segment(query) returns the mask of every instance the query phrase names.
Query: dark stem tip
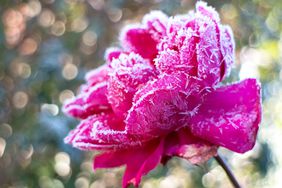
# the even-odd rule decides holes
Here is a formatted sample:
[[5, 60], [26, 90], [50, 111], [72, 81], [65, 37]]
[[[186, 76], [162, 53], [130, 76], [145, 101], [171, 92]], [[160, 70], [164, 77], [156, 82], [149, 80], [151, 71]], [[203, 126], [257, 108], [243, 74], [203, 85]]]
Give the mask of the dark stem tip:
[[218, 154], [218, 155], [214, 157], [218, 163], [225, 171], [228, 177], [232, 184], [233, 184], [234, 188], [242, 188], [235, 177], [231, 170], [227, 164], [222, 157]]

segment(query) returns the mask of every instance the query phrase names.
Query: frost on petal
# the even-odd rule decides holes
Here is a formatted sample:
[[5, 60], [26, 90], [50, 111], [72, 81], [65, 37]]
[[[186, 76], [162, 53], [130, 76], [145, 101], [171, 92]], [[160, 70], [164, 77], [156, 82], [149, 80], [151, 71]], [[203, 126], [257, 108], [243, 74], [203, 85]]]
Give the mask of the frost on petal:
[[260, 86], [255, 79], [248, 79], [238, 83], [216, 89], [216, 90], [208, 94], [203, 104], [199, 109], [198, 114], [191, 119], [191, 131], [194, 135], [210, 142], [227, 148], [233, 151], [242, 153], [252, 149], [255, 143], [258, 128], [261, 118]]
[[195, 32], [189, 31], [189, 28], [188, 31], [181, 47], [180, 48], [180, 52], [179, 52], [181, 64], [184, 65], [186, 64], [186, 66], [188, 70], [189, 75], [194, 76], [198, 75], [197, 74], [198, 67], [197, 62], [197, 44], [199, 41], [199, 37]]
[[85, 76], [85, 80], [87, 81], [87, 85], [92, 86], [98, 83], [102, 82], [107, 81], [108, 77], [109, 69], [108, 65], [105, 64], [101, 66], [88, 72]]
[[87, 93], [84, 98], [86, 104], [84, 106], [86, 111], [94, 111], [98, 109], [103, 110], [106, 108], [107, 110], [109, 107], [109, 103], [106, 95], [107, 93], [107, 82], [103, 82], [101, 83], [94, 85], [96, 86], [91, 87]]
[[151, 34], [153, 38], [157, 41], [160, 41], [161, 38], [166, 35], [166, 30], [168, 18], [167, 15], [160, 11], [153, 11], [146, 15], [145, 15], [142, 21], [142, 23], [148, 30]]
[[177, 51], [171, 50], [169, 49], [165, 51], [162, 51], [159, 55], [157, 59], [155, 59], [156, 68], [161, 71], [167, 73], [171, 73], [175, 71], [176, 67], [179, 67], [180, 70], [186, 70], [186, 66], [178, 66], [181, 62]]
[[129, 52], [134, 52], [142, 56], [143, 58], [152, 60], [156, 57], [157, 53], [158, 53], [157, 48], [158, 41], [155, 40], [149, 30], [141, 26], [136, 25], [134, 26], [129, 26], [125, 28], [122, 32], [120, 37], [121, 43], [124, 49]]
[[109, 113], [110, 114], [101, 114], [89, 117], [86, 119], [81, 121], [80, 125], [70, 132], [70, 134], [65, 138], [65, 142], [73, 145], [74, 147], [85, 150], [90, 150], [94, 149], [101, 150], [109, 150], [116, 149], [129, 148], [135, 146], [140, 145], [140, 141], [135, 139], [135, 140], [129, 135], [124, 131], [124, 123], [120, 120], [113, 114]]
[[161, 40], [166, 34], [167, 19], [168, 21], [167, 15], [160, 11], [152, 11], [152, 12], [144, 16], [143, 21], [142, 19], [142, 24], [138, 25], [133, 25], [125, 27], [121, 33], [120, 38], [121, 43], [123, 47], [126, 52], [134, 52], [140, 55], [145, 59], [149, 59], [152, 63], [158, 52], [157, 47]]
[[175, 16], [168, 19], [168, 24], [166, 34], [162, 39], [159, 45], [158, 44], [158, 48], [160, 51], [164, 51], [168, 49], [174, 50], [178, 52], [179, 52], [185, 38], [190, 38], [193, 34], [195, 28], [190, 25], [188, 27], [188, 23], [194, 23], [194, 21], [190, 20], [193, 18], [194, 14], [192, 11], [190, 14], [180, 15]]
[[162, 72], [168, 72], [184, 71], [192, 76], [196, 76], [204, 80], [208, 86], [214, 86], [220, 82], [228, 73], [233, 62], [234, 56], [233, 54], [234, 50], [234, 43], [232, 33], [227, 27], [221, 25], [218, 13], [213, 8], [208, 6], [203, 2], [198, 2], [197, 5], [196, 12], [190, 12], [186, 15], [179, 16], [169, 19], [167, 29], [167, 34], [158, 46], [160, 50], [159, 55], [156, 60], [157, 68]]
[[[198, 41], [199, 40], [197, 36], [193, 34], [192, 30], [191, 32], [186, 32], [184, 38], [180, 45], [176, 47], [168, 48], [160, 52], [158, 57], [155, 60], [157, 69], [161, 71], [161, 72], [170, 73], [179, 71], [183, 71], [190, 75], [191, 76], [196, 76], [197, 74], [197, 60], [196, 45]], [[178, 43], [173, 43], [176, 44]]]
[[[207, 4], [203, 2], [198, 2], [196, 6], [197, 12], [200, 16], [201, 19], [207, 20], [205, 25], [209, 25], [205, 27], [207, 31], [214, 24], [214, 30], [207, 32], [207, 34], [211, 33], [213, 35], [209, 37], [202, 32], [202, 35], [206, 37], [202, 39], [206, 40], [206, 43], [214, 43], [208, 49], [207, 53], [211, 60], [212, 61], [207, 61], [210, 67], [207, 69], [211, 69], [212, 74], [206, 74], [208, 71], [199, 72], [200, 75], [203, 74], [203, 76], [207, 75], [207, 80], [212, 80], [211, 84], [217, 84], [219, 76], [219, 81], [226, 77], [229, 73], [234, 60], [234, 48], [235, 48], [233, 35], [231, 29], [227, 26], [223, 26], [220, 24], [220, 20], [217, 12], [211, 7], [207, 6]], [[200, 48], [201, 47], [207, 48], [204, 44], [199, 44]], [[211, 39], [211, 42], [205, 39]], [[205, 65], [204, 60], [202, 65]], [[201, 63], [199, 60], [199, 67]], [[200, 27], [200, 31], [201, 33], [201, 29]]]
[[64, 142], [70, 144], [71, 144], [76, 137], [82, 129], [83, 129], [88, 125], [86, 124], [81, 122], [75, 129], [71, 130], [67, 136], [66, 138], [65, 136]]
[[85, 79], [87, 83], [81, 86], [79, 93], [77, 96], [71, 99], [66, 101], [63, 107], [63, 111], [68, 114], [74, 117], [83, 119], [91, 115], [102, 112], [109, 111], [111, 110], [111, 107], [109, 103], [106, 95], [107, 93], [107, 85], [108, 75], [110, 70], [108, 66], [109, 65], [103, 65], [91, 71], [86, 74]]
[[[211, 7], [207, 6], [207, 4], [203, 2], [198, 2], [196, 6], [197, 12], [199, 16], [199, 23], [201, 23], [200, 19], [201, 20], [205, 20], [206, 23], [200, 26], [199, 30], [201, 34], [201, 39], [205, 41], [204, 44], [199, 43], [200, 48], [206, 48], [206, 52], [202, 55], [208, 54], [207, 55], [212, 60], [208, 61], [205, 57], [203, 62], [199, 61], [199, 67], [202, 63], [203, 69], [206, 61], [208, 63], [212, 74], [208, 74], [207, 71], [199, 72], [200, 76], [202, 73], [204, 77], [207, 73], [208, 80], [212, 80], [211, 84], [217, 84], [219, 76], [219, 81], [226, 77], [229, 73], [234, 60], [234, 51], [235, 45], [232, 30], [228, 26], [224, 26], [220, 24], [220, 20], [217, 12]], [[201, 27], [206, 29], [201, 31]], [[205, 45], [205, 43], [207, 44], [209, 43], [213, 45]], [[210, 27], [214, 27], [214, 29]], [[204, 33], [203, 31], [206, 30]]]
[[223, 63], [222, 59], [222, 55], [220, 51], [219, 44], [219, 35], [218, 26], [213, 23], [209, 18], [205, 17], [198, 19], [200, 40], [198, 41], [196, 49], [197, 49], [198, 72], [198, 76], [206, 81], [208, 85], [216, 85], [221, 79], [221, 64]]
[[66, 100], [62, 109], [64, 113], [74, 117], [76, 118], [80, 118], [82, 119], [87, 117], [88, 115], [88, 113], [84, 110], [83, 105], [84, 107], [84, 101], [82, 96], [77, 96], [77, 97], [67, 100]]
[[223, 58], [224, 63], [222, 65], [222, 76], [223, 78], [229, 75], [231, 68], [234, 62], [235, 56], [234, 52], [235, 48], [235, 44], [232, 29], [228, 26], [221, 26], [220, 29], [220, 48]]
[[159, 164], [163, 154], [163, 150], [164, 144], [163, 140], [156, 140], [149, 142], [142, 146], [129, 150], [122, 150], [106, 152], [94, 157], [94, 169], [101, 168], [108, 168], [117, 167], [122, 165], [126, 165], [126, 169], [123, 178], [123, 188], [125, 188], [132, 184], [137, 187], [140, 184], [141, 178], [153, 169]]
[[204, 16], [206, 16], [212, 19], [213, 21], [217, 22], [221, 21], [220, 20], [219, 16], [216, 10], [212, 7], [207, 5], [207, 3], [202, 1], [198, 1], [196, 5], [196, 8], [197, 12], [201, 13]]
[[179, 129], [184, 126], [188, 126], [188, 119], [196, 113], [201, 100], [201, 93], [203, 89], [200, 83], [197, 79], [188, 76], [187, 74], [181, 73], [182, 74], [170, 75], [162, 75], [160, 78], [149, 83], [139, 90], [134, 98], [132, 107], [129, 111], [126, 121], [126, 130], [131, 134], [142, 139], [150, 138], [160, 136], [168, 133], [173, 130]]
[[68, 114], [74, 117], [84, 119], [89, 116], [99, 113], [112, 110], [111, 109], [111, 107], [109, 103], [106, 95], [107, 91], [107, 83], [105, 82], [101, 82], [91, 87], [87, 86], [85, 86], [79, 95], [74, 98], [67, 101], [65, 103], [63, 107], [63, 111]]
[[193, 164], [198, 164], [203, 163], [209, 159], [217, 154], [217, 149], [218, 147], [192, 135], [189, 129], [190, 128], [185, 127], [175, 132], [173, 132], [168, 135], [166, 139], [165, 146], [165, 151], [164, 155], [168, 156], [169, 157], [177, 156], [183, 158], [187, 160]]
[[167, 32], [166, 36], [163, 38], [159, 47], [160, 50], [164, 50], [168, 48], [172, 49], [179, 48], [179, 44], [185, 37], [185, 27], [186, 23], [194, 19], [194, 11], [191, 11], [187, 14], [181, 15], [177, 15], [168, 19], [167, 29], [166, 33]]
[[128, 55], [123, 54], [117, 59], [112, 62], [113, 71], [111, 72], [108, 84], [108, 99], [116, 115], [123, 118], [127, 115], [127, 111], [131, 108], [132, 104], [132, 99], [135, 93], [139, 88], [150, 80], [156, 77], [156, 72], [149, 62], [136, 54], [132, 53]]
[[105, 53], [105, 58], [106, 62], [110, 63], [113, 59], [117, 59], [120, 55], [121, 54], [123, 53], [121, 49], [117, 48], [115, 48], [111, 47], [113, 48], [108, 48]]

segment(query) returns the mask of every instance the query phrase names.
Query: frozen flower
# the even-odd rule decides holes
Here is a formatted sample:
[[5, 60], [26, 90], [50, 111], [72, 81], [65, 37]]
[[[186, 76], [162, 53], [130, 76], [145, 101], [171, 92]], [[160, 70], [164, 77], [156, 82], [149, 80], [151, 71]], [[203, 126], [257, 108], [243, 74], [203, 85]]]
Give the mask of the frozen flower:
[[123, 187], [127, 187], [131, 183], [138, 186], [143, 176], [153, 169], [160, 163], [164, 163], [172, 157], [176, 156], [184, 158], [194, 164], [201, 163], [216, 155], [219, 145], [236, 152], [243, 153], [253, 148], [261, 118], [260, 84], [254, 79], [248, 79], [225, 86], [219, 84], [229, 73], [234, 60], [234, 41], [231, 29], [227, 26], [221, 25], [217, 12], [202, 2], [197, 2], [196, 11], [183, 15], [170, 18], [158, 11], [153, 12], [145, 16], [141, 24], [127, 27], [122, 31], [120, 39], [121, 48], [110, 48], [105, 54], [106, 64], [86, 74], [86, 84], [82, 86], [78, 95], [66, 103], [63, 109], [67, 114], [81, 119], [80, 123], [67, 137], [65, 141], [80, 149], [87, 150], [100, 150], [101, 154], [94, 157], [94, 168], [108, 168], [126, 165], [123, 181]]

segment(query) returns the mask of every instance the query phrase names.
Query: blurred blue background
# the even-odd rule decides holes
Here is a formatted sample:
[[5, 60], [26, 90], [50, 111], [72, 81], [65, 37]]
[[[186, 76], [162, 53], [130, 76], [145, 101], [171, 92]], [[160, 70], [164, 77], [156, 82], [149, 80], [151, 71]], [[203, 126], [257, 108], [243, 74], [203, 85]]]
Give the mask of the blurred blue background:
[[[92, 171], [92, 158], [95, 152], [82, 152], [64, 144], [63, 139], [72, 128], [77, 124], [77, 120], [64, 116], [61, 111], [61, 104], [68, 98], [74, 96], [87, 71], [103, 64], [103, 56], [106, 48], [117, 45], [119, 32], [122, 27], [128, 24], [140, 21], [144, 14], [156, 9], [161, 10], [170, 15], [184, 13], [194, 8], [195, 1], [189, 0], [155, 0], [151, 1], [139, 0], [40, 0], [0, 0], [0, 14], [1, 18], [0, 27], [0, 188], [28, 188], [32, 187], [49, 188], [111, 188], [120, 187], [123, 168], [107, 170]], [[230, 77], [225, 82], [230, 82], [249, 77], [259, 78], [262, 83], [263, 105], [263, 119], [260, 129], [256, 146], [253, 150], [243, 155], [235, 154], [223, 149], [219, 151], [227, 160], [241, 183], [245, 187], [282, 187], [282, 151], [280, 146], [282, 135], [282, 73], [281, 69], [282, 61], [282, 1], [274, 0], [265, 1], [261, 0], [231, 0], [221, 1], [209, 0], [208, 4], [214, 6], [219, 13], [223, 23], [231, 26], [235, 34], [236, 44], [236, 62]], [[160, 166], [144, 178], [140, 187], [151, 188], [228, 187], [232, 187], [223, 171], [213, 159], [201, 166], [192, 166], [186, 161], [174, 158], [164, 167]]]

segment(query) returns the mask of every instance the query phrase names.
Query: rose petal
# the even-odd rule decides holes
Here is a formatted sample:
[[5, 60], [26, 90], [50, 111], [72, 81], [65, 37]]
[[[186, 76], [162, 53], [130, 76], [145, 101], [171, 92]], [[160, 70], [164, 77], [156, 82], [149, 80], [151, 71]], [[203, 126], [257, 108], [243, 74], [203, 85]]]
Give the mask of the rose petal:
[[68, 133], [67, 137], [65, 137], [64, 142], [68, 144], [72, 144], [72, 143], [76, 137], [76, 134], [77, 136], [80, 132], [82, 130], [87, 126], [89, 125], [86, 124], [81, 122], [76, 128], [72, 130]]
[[207, 17], [203, 17], [198, 19], [197, 23], [199, 28], [198, 30], [200, 39], [198, 43], [196, 48], [197, 52], [198, 70], [198, 76], [206, 81], [208, 85], [213, 86], [211, 85], [216, 85], [221, 79], [221, 72], [222, 56], [219, 45], [219, 35], [218, 26]]
[[185, 35], [183, 41], [176, 47], [171, 47], [177, 49], [171, 49], [169, 48], [160, 52], [158, 57], [155, 60], [157, 69], [161, 71], [161, 72], [170, 73], [174, 72], [183, 71], [190, 75], [191, 76], [197, 76], [197, 56], [196, 45], [199, 39], [199, 38], [193, 31], [189, 29], [188, 31], [183, 33]]
[[[219, 43], [218, 47], [220, 48], [221, 54], [219, 53], [214, 53], [216, 52], [215, 50], [213, 54], [217, 54], [220, 60], [219, 62], [221, 63], [220, 66], [220, 80], [224, 79], [225, 77], [229, 75], [231, 67], [234, 61], [234, 52], [235, 46], [234, 39], [232, 31], [229, 27], [230, 26], [223, 26], [219, 23], [220, 19], [218, 14], [215, 9], [209, 6], [204, 2], [197, 2], [196, 8], [198, 13], [212, 20], [216, 27], [217, 39]], [[218, 74], [218, 70], [216, 68], [216, 74]], [[218, 67], [218, 65], [215, 66]]]
[[126, 168], [123, 179], [123, 188], [128, 187], [131, 183], [137, 187], [141, 180], [142, 176], [146, 175], [150, 171], [156, 167], [160, 162], [163, 152], [163, 140], [158, 140], [147, 143], [147, 144], [137, 148], [129, 150], [122, 150], [107, 152], [99, 155], [94, 158], [94, 169], [101, 168], [108, 168], [115, 167], [123, 165], [126, 165]]
[[223, 78], [229, 75], [231, 70], [231, 68], [234, 62], [235, 56], [235, 44], [232, 29], [228, 26], [221, 26], [220, 29], [220, 47], [222, 55], [224, 62], [222, 65], [224, 65], [223, 71], [222, 74], [223, 74], [222, 76]]
[[126, 165], [126, 170], [124, 174], [123, 181], [123, 187], [127, 187], [131, 182], [136, 188], [140, 184], [141, 178], [148, 173], [153, 169], [160, 163], [163, 153], [163, 151], [164, 143], [162, 139], [159, 143], [152, 143], [148, 144], [146, 148], [143, 150], [147, 150], [146, 151], [138, 150], [138, 152], [134, 152], [134, 160], [129, 160]]
[[261, 118], [260, 87], [255, 79], [248, 79], [238, 83], [223, 87], [217, 89], [206, 96], [206, 100], [200, 108], [198, 114], [191, 119], [191, 130], [192, 134], [210, 142], [227, 148], [233, 151], [242, 153], [252, 149], [255, 143], [259, 123]]
[[197, 79], [189, 76], [183, 73], [172, 75], [168, 75], [164, 74], [158, 79], [149, 83], [139, 90], [134, 98], [132, 107], [129, 111], [126, 121], [126, 129], [130, 134], [134, 135], [140, 139], [146, 139], [163, 135], [173, 130], [179, 129], [184, 126], [188, 126], [188, 120], [197, 110], [201, 100], [202, 87]]
[[145, 15], [142, 21], [142, 23], [147, 29], [151, 34], [153, 38], [157, 41], [160, 41], [162, 37], [164, 37], [166, 34], [166, 30], [168, 18], [167, 15], [160, 11], [151, 11], [149, 14]]
[[[157, 69], [163, 72], [167, 73], [171, 73], [175, 71], [175, 70], [181, 62], [179, 57], [178, 52], [177, 52], [173, 50], [167, 49], [166, 51], [162, 51], [158, 57], [158, 58], [155, 59]], [[185, 70], [186, 67], [182, 68], [182, 65], [180, 68]]]
[[213, 21], [217, 22], [221, 21], [220, 20], [219, 16], [216, 10], [212, 7], [207, 5], [207, 3], [202, 1], [198, 1], [196, 4], [196, 11], [200, 13], [204, 16], [206, 16], [213, 20]]
[[108, 84], [108, 99], [116, 115], [122, 118], [126, 117], [127, 111], [131, 108], [132, 104], [132, 99], [136, 91], [143, 85], [151, 79], [156, 76], [156, 72], [149, 62], [138, 55], [131, 52], [129, 55], [122, 54], [120, 57], [112, 62], [113, 71], [110, 75], [110, 78]]
[[[197, 5], [197, 12], [191, 12], [184, 16], [179, 16], [169, 20], [167, 34], [159, 45], [161, 50], [160, 54], [155, 61], [158, 69], [162, 72], [170, 73], [171, 72], [184, 71], [191, 76], [196, 76], [204, 80], [205, 80], [207, 86], [214, 86], [227, 75], [233, 60], [234, 43], [230, 32], [223, 26], [221, 26], [218, 14], [213, 8], [208, 7], [206, 3], [200, 2]], [[227, 49], [222, 49], [222, 45]]]
[[109, 111], [111, 110], [111, 107], [109, 103], [106, 95], [107, 91], [107, 82], [101, 82], [91, 87], [87, 86], [83, 90], [78, 96], [72, 99], [66, 101], [63, 107], [63, 111], [67, 114], [68, 114], [74, 117], [84, 119], [89, 116], [99, 113]]
[[63, 111], [67, 114], [68, 114], [74, 117], [83, 119], [91, 115], [102, 112], [109, 111], [111, 110], [111, 106], [109, 104], [106, 96], [107, 90], [107, 84], [109, 69], [108, 65], [103, 65], [91, 71], [86, 74], [85, 79], [88, 82], [80, 88], [79, 94], [75, 97], [71, 99], [66, 101], [63, 107]]
[[106, 62], [110, 63], [113, 59], [117, 59], [120, 55], [121, 54], [123, 53], [121, 49], [117, 48], [115, 48], [111, 47], [113, 48], [108, 48], [105, 53], [105, 58]]
[[165, 155], [170, 157], [177, 156], [183, 158], [187, 160], [193, 164], [198, 164], [203, 163], [212, 157], [216, 155], [218, 147], [207, 142], [192, 135], [189, 129], [190, 128], [185, 127], [176, 132], [173, 132], [168, 135], [166, 139], [165, 150]]
[[106, 95], [108, 91], [107, 86], [107, 82], [103, 82], [98, 84], [97, 84], [89, 89], [90, 90], [86, 93], [84, 98], [85, 102], [85, 110], [88, 111], [94, 111], [98, 109], [102, 110], [106, 108], [110, 108], [110, 106]]
[[109, 69], [108, 65], [105, 64], [101, 66], [88, 72], [85, 76], [85, 80], [86, 80], [88, 85], [91, 86], [92, 86], [101, 82], [107, 81], [108, 77], [108, 74], [110, 70]]
[[177, 15], [173, 17], [172, 17], [168, 20], [167, 29], [167, 33], [165, 37], [163, 38], [158, 46], [159, 48], [159, 50], [166, 50], [167, 48], [178, 51], [182, 44], [182, 43], [186, 36], [185, 34], [188, 27], [189, 27], [193, 28], [189, 30], [191, 30], [195, 29], [191, 26], [193, 25], [186, 25], [191, 22], [190, 21], [194, 19], [194, 15], [195, 15], [194, 11], [191, 11], [187, 14], [181, 15]]
[[135, 26], [127, 26], [122, 32], [120, 37], [121, 43], [125, 51], [134, 52], [140, 55], [144, 58], [149, 59], [152, 61], [156, 56], [158, 52], [157, 49], [157, 43], [158, 43], [153, 37], [149, 31], [141, 26]]
[[86, 119], [81, 121], [80, 125], [78, 127], [71, 131], [69, 135], [65, 138], [65, 142], [73, 145], [74, 147], [85, 150], [90, 150], [95, 149], [100, 150], [104, 150], [128, 148], [139, 145], [141, 144], [140, 140], [137, 140], [131, 137], [124, 129], [124, 123], [118, 118], [114, 114], [108, 113], [110, 114], [102, 114], [89, 117]]
[[64, 113], [74, 117], [83, 119], [87, 117], [88, 115], [86, 111], [85, 112], [83, 105], [84, 107], [84, 101], [82, 96], [81, 95], [74, 98], [66, 100], [62, 109]]
[[197, 52], [196, 47], [197, 49], [197, 44], [199, 41], [199, 37], [196, 33], [195, 31], [190, 31], [190, 29], [188, 29], [187, 33], [184, 34], [186, 35], [182, 45], [180, 48], [180, 60], [183, 66], [185, 63], [188, 68], [187, 72], [192, 76], [196, 76], [197, 74], [198, 67], [197, 62]]
[[131, 154], [131, 150], [119, 150], [115, 151], [107, 151], [94, 157], [93, 168], [95, 170], [99, 168], [111, 168], [118, 167], [124, 165], [128, 160], [132, 160], [129, 158], [133, 156], [128, 155]]

